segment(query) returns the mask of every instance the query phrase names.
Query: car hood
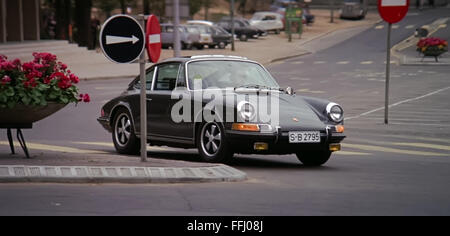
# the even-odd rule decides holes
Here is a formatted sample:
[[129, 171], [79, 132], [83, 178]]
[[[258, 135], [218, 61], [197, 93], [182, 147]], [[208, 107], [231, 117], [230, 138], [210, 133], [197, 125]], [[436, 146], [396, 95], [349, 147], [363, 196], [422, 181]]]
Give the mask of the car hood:
[[[303, 97], [294, 95], [290, 95], [283, 93], [272, 93], [268, 96], [278, 97], [278, 106], [279, 106], [278, 113], [279, 114], [278, 119], [273, 125], [280, 126], [282, 131], [322, 131], [326, 129], [326, 125], [321, 118], [319, 114], [322, 111], [316, 111]], [[253, 93], [245, 92], [235, 92], [238, 94], [244, 94], [248, 95]], [[268, 110], [272, 111], [273, 107], [277, 104], [276, 102], [273, 104], [268, 105], [272, 108], [268, 109]], [[254, 106], [258, 106], [255, 103]]]
[[313, 109], [303, 98], [286, 94], [281, 94], [279, 98], [279, 124], [282, 131], [293, 131], [291, 130], [300, 131], [317, 131], [317, 130], [321, 131], [326, 129], [326, 125], [324, 123]]

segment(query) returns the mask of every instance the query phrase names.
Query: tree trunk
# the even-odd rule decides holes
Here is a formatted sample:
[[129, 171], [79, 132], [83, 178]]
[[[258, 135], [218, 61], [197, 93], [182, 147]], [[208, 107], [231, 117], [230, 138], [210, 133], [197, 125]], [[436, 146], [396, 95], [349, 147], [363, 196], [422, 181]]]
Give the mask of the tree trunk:
[[126, 14], [127, 12], [126, 13], [127, 8], [126, 10], [126, 5], [125, 0], [120, 0], [120, 5], [122, 14]]
[[91, 16], [92, 0], [76, 0], [75, 3], [76, 17], [75, 17], [77, 32], [77, 41], [79, 45], [79, 46], [84, 47], [90, 46], [90, 43], [92, 36], [90, 32], [90, 20]]

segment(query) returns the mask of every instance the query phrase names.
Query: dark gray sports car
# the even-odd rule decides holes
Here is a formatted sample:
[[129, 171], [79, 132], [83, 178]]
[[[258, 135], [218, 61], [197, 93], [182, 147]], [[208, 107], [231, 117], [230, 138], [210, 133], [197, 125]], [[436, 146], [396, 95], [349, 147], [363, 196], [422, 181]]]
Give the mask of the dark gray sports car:
[[[338, 104], [322, 99], [296, 95], [290, 88], [282, 89], [264, 67], [258, 63], [240, 57], [224, 56], [192, 56], [194, 57], [175, 58], [156, 64], [147, 69], [147, 82], [145, 86], [147, 93], [147, 101], [148, 143], [153, 146], [165, 146], [187, 148], [197, 148], [201, 159], [208, 162], [224, 162], [231, 158], [234, 153], [251, 154], [295, 154], [304, 165], [319, 166], [327, 162], [333, 152], [341, 150], [340, 142], [344, 139], [343, 110]], [[103, 127], [112, 133], [112, 138], [118, 153], [137, 154], [140, 150], [140, 113], [139, 104], [141, 84], [137, 77], [120, 96], [108, 102], [102, 109], [102, 115], [98, 120]]]

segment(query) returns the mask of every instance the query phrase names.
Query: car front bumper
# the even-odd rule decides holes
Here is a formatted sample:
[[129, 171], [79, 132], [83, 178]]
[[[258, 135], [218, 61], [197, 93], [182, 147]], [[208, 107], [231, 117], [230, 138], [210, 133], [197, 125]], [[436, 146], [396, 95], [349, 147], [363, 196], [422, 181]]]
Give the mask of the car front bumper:
[[[321, 132], [321, 143], [289, 143], [289, 132], [285, 131], [273, 133], [262, 133], [227, 130], [226, 135], [227, 140], [232, 148], [234, 152], [244, 154], [291, 154], [303, 151], [328, 150], [330, 149], [330, 144], [339, 144], [346, 137], [344, 133], [328, 132], [325, 131]], [[267, 150], [256, 150], [254, 145], [262, 143], [268, 146]]]
[[112, 132], [112, 129], [110, 124], [110, 120], [108, 118], [104, 117], [100, 117], [96, 120], [102, 125], [102, 127], [105, 129], [109, 132]]

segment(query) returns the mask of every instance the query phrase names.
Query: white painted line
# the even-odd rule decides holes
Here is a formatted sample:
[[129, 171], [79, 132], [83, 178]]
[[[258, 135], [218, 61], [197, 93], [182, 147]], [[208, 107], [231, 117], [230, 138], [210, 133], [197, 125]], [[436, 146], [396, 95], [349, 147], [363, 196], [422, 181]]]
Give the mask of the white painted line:
[[348, 61], [340, 61], [335, 64], [344, 65], [351, 63]]
[[304, 64], [304, 62], [302, 61], [294, 61], [296, 62], [292, 62], [292, 64], [297, 64], [295, 65]]
[[397, 29], [401, 26], [397, 25], [394, 25], [393, 24], [392, 29]]
[[374, 64], [373, 63], [373, 61], [363, 61], [359, 64], [366, 65]]
[[374, 28], [378, 30], [385, 28], [384, 27], [384, 25], [379, 25]]
[[[406, 103], [413, 101], [419, 100], [425, 98], [439, 93], [447, 90], [450, 89], [450, 86], [445, 88], [437, 90], [421, 96], [409, 99], [403, 100], [393, 104], [389, 105], [389, 109], [390, 108]], [[383, 107], [378, 108], [361, 114], [356, 116], [346, 118], [345, 120], [349, 120], [357, 118], [371, 114], [375, 112], [380, 111], [385, 109], [384, 105]]]
[[415, 27], [415, 25], [408, 25], [404, 28], [407, 29], [411, 29]]
[[407, 5], [407, 1], [405, 0], [381, 0], [381, 6], [384, 7], [401, 6], [405, 6]]
[[325, 61], [315, 61], [314, 64], [324, 64], [327, 62]]

